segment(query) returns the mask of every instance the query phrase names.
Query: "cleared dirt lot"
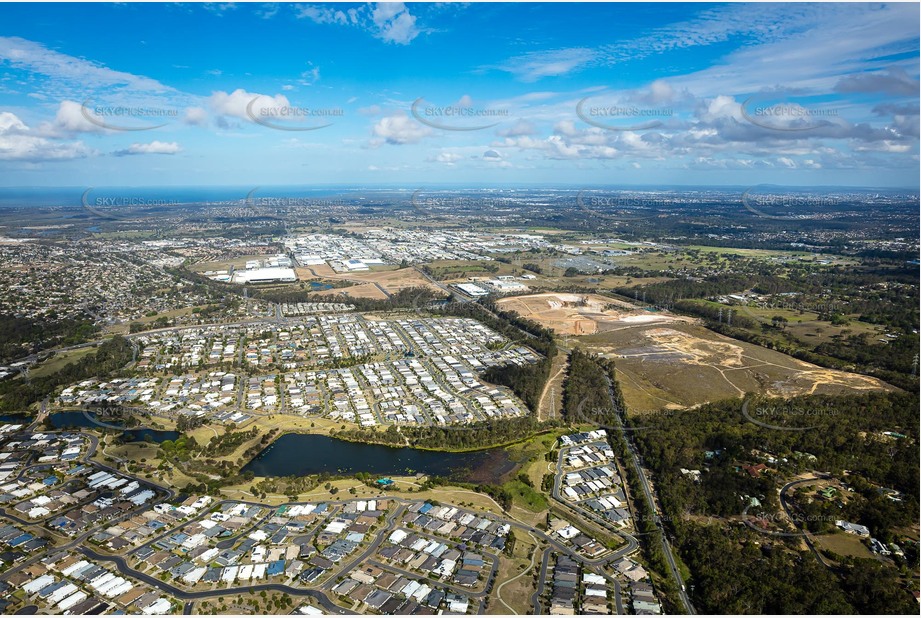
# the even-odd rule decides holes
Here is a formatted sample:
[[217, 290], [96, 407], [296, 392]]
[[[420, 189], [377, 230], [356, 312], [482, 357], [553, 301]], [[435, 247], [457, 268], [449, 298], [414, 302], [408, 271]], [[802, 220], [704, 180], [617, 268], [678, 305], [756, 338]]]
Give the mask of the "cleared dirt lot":
[[795, 359], [787, 355], [720, 335], [703, 327], [695, 320], [662, 312], [649, 312], [605, 296], [552, 293], [507, 298], [500, 301], [500, 306], [536, 321], [562, 335], [567, 344], [615, 359], [624, 396], [631, 411], [642, 413], [666, 408], [679, 409], [727, 398], [740, 398], [749, 393], [786, 397], [808, 394], [839, 394], [893, 388], [875, 378], [821, 367]]
[[597, 294], [544, 293], [524, 296], [508, 297], [497, 302], [503, 310], [512, 311], [530, 319], [548, 328], [561, 335], [587, 335], [630, 327], [639, 324], [657, 324], [688, 321], [681, 317], [641, 310], [625, 302]]
[[675, 322], [666, 326], [645, 324], [574, 339], [573, 344], [614, 359], [618, 368], [621, 386], [631, 411], [641, 412], [667, 408], [682, 408], [727, 398], [741, 398], [747, 393], [756, 393], [772, 396], [789, 397], [806, 394], [840, 394], [893, 388], [883, 382], [871, 377], [820, 367], [772, 350], [725, 337], [694, 323]]
[[312, 297], [326, 297], [344, 295], [351, 298], [369, 298], [373, 299], [386, 300], [388, 294], [372, 283], [365, 283], [357, 285], [314, 292], [309, 295]]
[[[431, 285], [419, 272], [412, 268], [376, 270], [364, 272], [344, 273], [337, 273], [327, 265], [314, 266], [296, 268], [299, 279], [306, 280], [319, 278], [333, 280], [349, 281], [358, 284], [376, 284], [388, 294], [394, 294], [405, 288], [427, 287], [435, 291], [441, 291], [436, 287]], [[338, 288], [337, 293], [352, 288]], [[379, 296], [369, 296], [375, 299]], [[359, 291], [355, 293], [363, 293]]]

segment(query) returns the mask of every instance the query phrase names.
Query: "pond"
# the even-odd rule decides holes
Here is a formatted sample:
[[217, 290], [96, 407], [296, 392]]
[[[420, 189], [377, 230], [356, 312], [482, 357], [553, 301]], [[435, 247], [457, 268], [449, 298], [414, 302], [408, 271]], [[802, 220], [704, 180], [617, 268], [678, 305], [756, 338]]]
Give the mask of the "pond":
[[407, 447], [397, 448], [381, 445], [352, 442], [315, 434], [286, 434], [267, 447], [243, 468], [242, 472], [252, 471], [255, 475], [263, 477], [318, 474], [325, 472], [331, 474], [352, 474], [363, 472], [379, 475], [401, 475], [421, 473], [477, 483], [497, 483], [517, 467], [504, 449], [490, 449], [461, 453], [430, 451]]
[[31, 423], [34, 419], [34, 417], [24, 414], [0, 414], [0, 422], [4, 423], [19, 424], [23, 424], [27, 425]]
[[[88, 428], [92, 429], [122, 427], [121, 423], [116, 420], [100, 421], [93, 412], [73, 411], [50, 413], [49, 419], [52, 426], [57, 429], [78, 428]], [[143, 427], [123, 429], [123, 440], [128, 441], [142, 441], [156, 443], [161, 443], [167, 440], [174, 440], [183, 435], [176, 431], [159, 430]]]

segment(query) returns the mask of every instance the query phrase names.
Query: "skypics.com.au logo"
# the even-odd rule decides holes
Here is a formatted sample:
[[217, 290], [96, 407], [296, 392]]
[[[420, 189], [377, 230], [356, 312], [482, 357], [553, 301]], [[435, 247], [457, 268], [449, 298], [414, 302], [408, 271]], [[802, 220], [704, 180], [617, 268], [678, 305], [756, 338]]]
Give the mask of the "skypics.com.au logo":
[[420, 97], [412, 103], [410, 111], [414, 119], [428, 127], [448, 131], [475, 131], [487, 129], [497, 126], [510, 117], [510, 111], [506, 108], [493, 108], [476, 106], [466, 99], [457, 104], [444, 106], [434, 105], [426, 102], [424, 97]]
[[312, 131], [321, 129], [334, 125], [327, 120], [344, 117], [344, 110], [340, 108], [316, 108], [273, 103], [266, 105], [263, 101], [264, 97], [256, 96], [246, 105], [246, 114], [251, 121], [262, 126], [276, 130], [294, 132]]
[[299, 196], [268, 196], [260, 197], [255, 195], [261, 188], [256, 187], [249, 191], [243, 201], [244, 209], [253, 212], [263, 212], [268, 209], [313, 209], [317, 211], [333, 208], [342, 208], [348, 206], [349, 202], [342, 198]]
[[669, 205], [668, 198], [656, 195], [647, 195], [622, 192], [614, 193], [592, 190], [580, 190], [576, 196], [576, 205], [578, 210], [595, 218], [614, 223], [626, 221], [641, 221], [648, 220], [657, 209]]
[[575, 110], [580, 120], [592, 126], [609, 131], [641, 131], [653, 129], [663, 125], [663, 120], [675, 116], [674, 110], [669, 107], [646, 107], [630, 104], [616, 104], [604, 105], [599, 103], [597, 99], [595, 104], [589, 103], [594, 97], [585, 97], [578, 101]]
[[758, 217], [769, 219], [788, 221], [799, 221], [809, 219], [814, 219], [843, 206], [843, 200], [837, 196], [803, 192], [796, 192], [769, 185], [756, 185], [745, 190], [742, 195], [741, 202], [745, 210]]
[[[612, 428], [616, 431], [622, 431], [626, 434], [635, 434], [644, 432], [659, 431], [660, 428], [645, 422], [638, 421], [636, 425], [623, 424], [620, 420], [622, 412], [611, 406], [601, 406], [590, 404], [588, 398], [581, 400], [572, 411], [563, 410], [564, 421], [572, 425], [595, 425], [607, 428]], [[666, 417], [675, 415], [676, 411], [666, 409], [656, 413], [655, 417]]]
[[805, 132], [835, 125], [832, 121], [839, 118], [839, 110], [825, 103], [814, 101], [814, 97], [791, 91], [778, 90], [761, 92], [748, 97], [741, 105], [741, 115], [751, 124], [774, 131], [783, 132]]
[[840, 415], [840, 411], [823, 405], [808, 408], [794, 407], [787, 405], [770, 405], [762, 404], [752, 405], [752, 399], [747, 399], [743, 402], [741, 410], [743, 417], [750, 422], [764, 428], [779, 431], [806, 431], [818, 429], [819, 425], [809, 424], [817, 419], [836, 417]]
[[427, 216], [441, 214], [446, 215], [464, 211], [488, 211], [498, 208], [511, 206], [512, 202], [509, 198], [479, 194], [466, 194], [454, 192], [430, 191], [420, 188], [414, 191], [410, 198], [410, 204], [413, 209]]
[[148, 106], [113, 105], [99, 105], [88, 99], [80, 106], [80, 113], [86, 121], [100, 128], [113, 131], [124, 131], [128, 132], [154, 130], [165, 126], [176, 120], [179, 116], [179, 109]]
[[[824, 524], [833, 523], [837, 520], [833, 516], [817, 514], [785, 513], [769, 513], [753, 514], [749, 512], [753, 508], [750, 503], [742, 512], [743, 521], [747, 527], [761, 534], [777, 537], [800, 538], [807, 536], [809, 526], [819, 523]], [[788, 531], [791, 525], [796, 531]]]
[[148, 217], [137, 213], [135, 209], [171, 207], [181, 204], [176, 200], [157, 198], [146, 196], [126, 194], [116, 195], [92, 195], [96, 188], [90, 187], [84, 191], [81, 197], [81, 204], [86, 211], [100, 218], [118, 221], [139, 221]]

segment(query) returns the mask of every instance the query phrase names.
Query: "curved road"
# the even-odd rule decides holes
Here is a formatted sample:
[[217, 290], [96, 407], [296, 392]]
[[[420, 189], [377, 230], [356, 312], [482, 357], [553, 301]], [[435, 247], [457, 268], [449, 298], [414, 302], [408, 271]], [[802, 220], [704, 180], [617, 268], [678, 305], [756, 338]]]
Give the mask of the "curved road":
[[534, 615], [543, 615], [543, 611], [540, 600], [543, 595], [546, 579], [548, 566], [550, 558], [551, 548], [547, 546], [542, 555], [542, 560], [536, 589], [531, 598], [532, 605], [534, 609]]
[[156, 589], [162, 590], [178, 598], [186, 601], [204, 599], [217, 596], [226, 596], [234, 594], [265, 591], [275, 591], [285, 593], [294, 596], [309, 596], [315, 598], [327, 611], [338, 614], [346, 614], [345, 610], [336, 605], [321, 591], [303, 588], [297, 588], [282, 584], [257, 584], [234, 588], [220, 588], [212, 590], [191, 592], [183, 590], [147, 574], [135, 570], [130, 567], [122, 556], [113, 556], [98, 553], [88, 547], [80, 547], [76, 550], [96, 561], [114, 563], [119, 571], [123, 574], [141, 581]]
[[792, 481], [784, 485], [779, 491], [780, 503], [785, 513], [793, 525], [802, 532], [802, 537], [809, 548], [823, 566], [830, 569], [833, 568], [825, 560], [820, 551], [816, 548], [809, 535], [808, 530], [802, 529], [797, 526], [789, 505], [785, 496], [786, 492], [791, 488], [797, 485], [809, 483], [814, 483], [815, 481], [830, 478], [826, 475], [819, 475], [809, 478]]
[[[315, 598], [325, 609], [338, 613], [349, 613], [331, 601], [323, 590], [331, 587], [331, 581], [327, 581], [320, 590], [273, 583], [224, 588], [207, 591], [186, 591], [130, 567], [124, 557], [99, 553], [81, 545], [96, 531], [95, 527], [82, 533], [71, 541], [54, 549], [79, 551], [96, 560], [112, 562], [124, 574], [149, 584], [187, 602], [185, 606], [185, 611], [191, 611], [190, 602], [215, 596], [255, 591], [270, 590], [298, 596], [309, 596]], [[626, 534], [627, 545], [611, 555], [592, 560], [577, 553], [574, 549], [536, 528], [522, 522], [508, 519], [499, 515], [491, 515], [498, 521], [525, 532], [547, 544], [544, 557], [552, 550], [569, 555], [585, 566], [602, 567], [605, 563], [634, 551], [638, 544], [634, 538]], [[91, 434], [74, 431], [67, 431], [59, 433], [78, 434], [88, 440], [88, 446], [78, 461], [88, 462], [100, 469], [111, 471], [158, 489], [158, 496], [154, 501], [106, 522], [106, 526], [131, 517], [159, 502], [172, 500], [176, 495], [175, 491], [95, 461], [89, 462], [99, 446], [99, 439]], [[337, 574], [346, 573], [372, 556], [396, 524], [398, 516], [403, 513], [406, 505], [417, 502], [418, 498], [387, 496], [399, 506], [388, 517], [370, 546], [343, 567], [336, 570]], [[259, 502], [227, 499], [215, 502], [212, 507], [231, 502], [271, 509], [269, 515], [275, 511], [273, 507]], [[531, 599], [539, 604], [540, 594], [543, 590], [547, 566], [545, 559], [542, 565], [538, 591]], [[25, 568], [41, 558], [42, 553], [12, 568], [11, 572]], [[481, 609], [487, 593], [464, 590], [465, 594], [480, 599]], [[488, 581], [494, 581], [498, 568], [498, 560], [493, 560], [493, 568]], [[327, 504], [337, 506], [353, 501], [353, 500], [323, 501]], [[621, 611], [618, 585], [617, 609]], [[17, 517], [7, 515], [10, 519], [20, 521]], [[23, 520], [22, 524], [37, 525]], [[143, 545], [154, 542], [155, 537]], [[610, 575], [605, 576], [616, 583]]]
[[552, 498], [564, 506], [605, 529], [624, 538], [627, 542], [626, 546], [616, 551], [609, 559], [616, 560], [626, 556], [632, 553], [638, 549], [639, 545], [635, 537], [625, 532], [612, 530], [609, 522], [602, 519], [595, 514], [585, 510], [581, 507], [566, 500], [560, 495], [560, 487], [562, 480], [562, 469], [564, 454], [569, 451], [571, 447], [561, 449], [557, 462], [556, 471], [552, 493]]

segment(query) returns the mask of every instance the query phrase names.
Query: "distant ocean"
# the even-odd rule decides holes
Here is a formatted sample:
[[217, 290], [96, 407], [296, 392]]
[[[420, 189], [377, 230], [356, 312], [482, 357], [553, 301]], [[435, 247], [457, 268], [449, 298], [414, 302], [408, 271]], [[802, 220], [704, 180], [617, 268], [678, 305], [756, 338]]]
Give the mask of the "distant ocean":
[[[322, 187], [269, 186], [263, 187], [246, 186], [242, 187], [93, 187], [86, 200], [92, 201], [102, 198], [115, 198], [119, 200], [164, 201], [174, 203], [243, 202], [252, 191], [255, 198], [277, 197], [296, 198], [321, 197], [368, 190], [354, 187]], [[13, 187], [0, 189], [0, 208], [21, 207], [81, 207], [83, 196], [90, 187]]]
[[[677, 186], [665, 185], [657, 187], [632, 185], [571, 187], [567, 186], [500, 186], [484, 187], [456, 185], [452, 186], [432, 184], [422, 187], [408, 187], [404, 185], [354, 186], [301, 186], [287, 185], [204, 187], [200, 186], [180, 187], [93, 187], [87, 197], [88, 203], [107, 198], [114, 198], [119, 203], [129, 203], [133, 200], [149, 203], [159, 201], [184, 204], [214, 202], [243, 202], [252, 191], [252, 198], [318, 198], [334, 196], [366, 196], [374, 194], [402, 194], [408, 197], [415, 191], [424, 190], [428, 193], [439, 192], [511, 192], [520, 195], [530, 192], [557, 193], [565, 195], [580, 191], [615, 191], [668, 192], [693, 197], [706, 193], [736, 195], [752, 187], [704, 186]], [[79, 207], [84, 195], [90, 187], [0, 187], [0, 208], [23, 207]], [[867, 194], [883, 196], [916, 196], [918, 189], [868, 188], [846, 187], [788, 187], [762, 185], [763, 189], [791, 193], [814, 191], [824, 193]]]

